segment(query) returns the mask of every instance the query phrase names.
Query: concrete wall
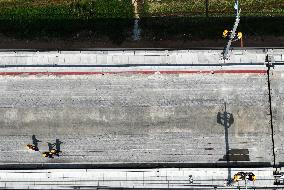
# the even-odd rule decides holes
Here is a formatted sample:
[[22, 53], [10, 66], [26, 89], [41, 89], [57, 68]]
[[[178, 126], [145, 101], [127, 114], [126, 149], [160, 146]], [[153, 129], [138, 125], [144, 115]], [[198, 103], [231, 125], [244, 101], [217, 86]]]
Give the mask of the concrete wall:
[[129, 64], [137, 65], [138, 64], [220, 64], [225, 63], [254, 64], [259, 63], [257, 64], [265, 63], [265, 56], [269, 54], [274, 56], [275, 61], [284, 61], [284, 49], [257, 49], [253, 50], [234, 50], [229, 53], [230, 57], [224, 62], [221, 55], [222, 51], [220, 50], [135, 50], [113, 51], [60, 51], [38, 52], [26, 52], [21, 51], [11, 52], [0, 52], [0, 65], [4, 66], [15, 65], [43, 65], [47, 64], [52, 65], [106, 65]]

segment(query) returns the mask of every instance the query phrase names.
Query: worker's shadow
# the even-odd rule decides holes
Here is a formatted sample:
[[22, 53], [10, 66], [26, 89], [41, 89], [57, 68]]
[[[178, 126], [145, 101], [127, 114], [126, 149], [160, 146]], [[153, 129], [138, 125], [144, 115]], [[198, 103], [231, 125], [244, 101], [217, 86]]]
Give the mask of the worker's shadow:
[[232, 125], [234, 122], [234, 118], [232, 113], [227, 112], [226, 103], [224, 103], [224, 112], [218, 112], [217, 117], [217, 123], [222, 125], [224, 127], [225, 131], [225, 143], [226, 149], [225, 160], [227, 161], [228, 173], [228, 183], [230, 183], [231, 177], [230, 159], [230, 155], [229, 150], [230, 150], [229, 141], [229, 137], [228, 130]]
[[52, 143], [48, 142], [49, 152], [54, 148], [54, 143]]
[[58, 139], [56, 139], [56, 141], [55, 146], [58, 151], [61, 152], [61, 146], [60, 145], [64, 142], [62, 142]]
[[57, 138], [55, 143], [52, 143], [48, 142], [49, 151], [50, 151], [55, 148], [58, 152], [61, 152], [61, 144], [64, 142], [62, 142], [58, 139]]
[[38, 148], [38, 143], [41, 142], [41, 141], [37, 139], [35, 135], [32, 135], [32, 141], [34, 146]]

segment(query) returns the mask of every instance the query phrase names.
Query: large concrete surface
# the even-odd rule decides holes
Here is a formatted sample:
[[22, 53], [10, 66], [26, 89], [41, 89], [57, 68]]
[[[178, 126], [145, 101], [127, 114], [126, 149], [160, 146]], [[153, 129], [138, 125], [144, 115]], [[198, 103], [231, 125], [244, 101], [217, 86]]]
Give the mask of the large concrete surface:
[[272, 69], [270, 73], [271, 92], [272, 106], [273, 119], [274, 137], [275, 147], [276, 163], [280, 163], [283, 167], [284, 163], [284, 111], [284, 65], [280, 66], [275, 66], [275, 69]]
[[[227, 163], [225, 155], [227, 151], [231, 161], [240, 163], [247, 162], [271, 163], [273, 162], [267, 82], [267, 74], [231, 74], [163, 75], [159, 74], [151, 75], [141, 75], [123, 74], [120, 75], [64, 76], [0, 76], [0, 160], [1, 164], [14, 163], [136, 163], [153, 163], [157, 162], [178, 163]], [[62, 156], [52, 159], [44, 158], [37, 152], [28, 151], [24, 146], [32, 141], [32, 134], [40, 141], [39, 146], [40, 150], [48, 150], [47, 142], [53, 143], [58, 138], [61, 142]], [[221, 118], [226, 110], [231, 117], [225, 124], [228, 128], [227, 133], [221, 119], [217, 122], [218, 113]], [[284, 158], [282, 153], [278, 159]]]
[[[15, 170], [0, 170], [0, 188], [3, 189], [106, 189], [117, 188], [121, 189], [126, 188], [153, 189], [157, 188], [162, 189], [170, 188], [199, 189], [246, 189], [245, 186], [249, 189], [283, 189], [283, 185], [274, 185], [273, 168], [233, 168], [230, 170], [231, 174], [230, 178], [238, 172], [253, 172], [256, 176], [257, 180], [255, 182], [247, 181], [246, 185], [244, 180], [237, 183], [228, 183], [228, 169], [224, 168], [156, 168], [154, 169], [141, 169], [97, 170], [90, 169], [86, 170]], [[191, 181], [189, 180], [189, 176], [191, 176]]]

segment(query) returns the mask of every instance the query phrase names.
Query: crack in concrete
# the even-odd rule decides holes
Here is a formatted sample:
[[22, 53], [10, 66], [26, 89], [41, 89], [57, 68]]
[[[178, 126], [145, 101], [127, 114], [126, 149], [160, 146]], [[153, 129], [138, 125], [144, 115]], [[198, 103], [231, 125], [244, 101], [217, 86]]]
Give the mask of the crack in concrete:
[[269, 105], [269, 110], [270, 120], [271, 134], [272, 142], [273, 158], [273, 166], [275, 169], [276, 165], [276, 161], [275, 148], [274, 133], [273, 118], [272, 104], [271, 91], [271, 89], [270, 74], [270, 70], [271, 66], [269, 63], [265, 66], [267, 66], [267, 77], [268, 85]]

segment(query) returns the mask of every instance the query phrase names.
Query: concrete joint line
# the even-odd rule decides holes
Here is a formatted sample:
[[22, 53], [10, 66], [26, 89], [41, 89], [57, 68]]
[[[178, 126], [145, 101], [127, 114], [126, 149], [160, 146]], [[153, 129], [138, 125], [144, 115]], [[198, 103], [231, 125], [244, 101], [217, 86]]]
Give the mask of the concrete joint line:
[[274, 134], [273, 117], [272, 104], [271, 91], [271, 87], [270, 72], [270, 68], [274, 66], [272, 65], [268, 62], [267, 65], [267, 77], [268, 87], [269, 103], [269, 108], [270, 114], [269, 112], [270, 118], [271, 135], [272, 144], [273, 158], [273, 166], [274, 168], [276, 167], [276, 163], [275, 146]]

